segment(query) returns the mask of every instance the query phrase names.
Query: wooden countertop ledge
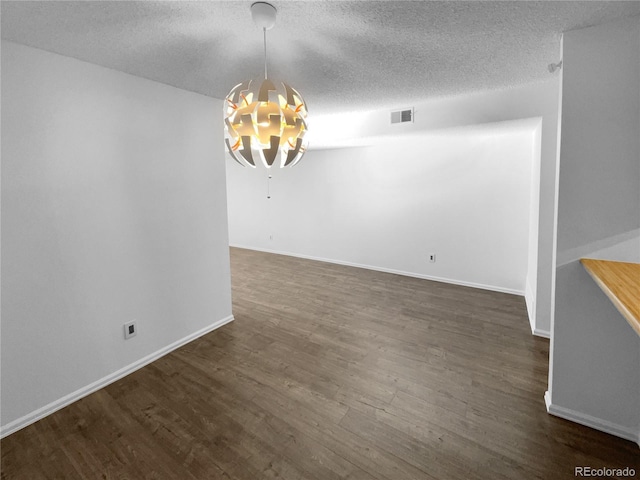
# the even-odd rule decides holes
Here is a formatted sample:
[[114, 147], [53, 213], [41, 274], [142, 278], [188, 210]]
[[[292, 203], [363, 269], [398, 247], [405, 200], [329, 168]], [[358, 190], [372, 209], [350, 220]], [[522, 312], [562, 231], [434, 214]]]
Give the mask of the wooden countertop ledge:
[[640, 264], [583, 258], [579, 260], [590, 275], [629, 323], [639, 336], [640, 334]]

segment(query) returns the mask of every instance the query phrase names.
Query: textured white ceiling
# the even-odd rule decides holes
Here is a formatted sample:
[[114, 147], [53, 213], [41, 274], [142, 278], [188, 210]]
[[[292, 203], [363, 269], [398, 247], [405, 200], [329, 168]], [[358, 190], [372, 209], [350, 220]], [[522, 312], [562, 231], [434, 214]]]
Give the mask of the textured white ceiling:
[[[490, 1], [356, 1], [272, 1], [278, 10], [276, 27], [268, 32], [270, 77], [285, 80], [301, 92], [309, 105], [310, 113], [411, 105], [428, 97], [511, 86], [549, 78], [548, 64], [560, 61], [560, 32], [610, 21], [616, 18], [640, 14], [640, 1], [572, 1], [568, 2]], [[262, 32], [253, 24], [250, 14], [251, 0], [205, 2], [101, 1], [1, 1], [2, 38], [69, 56], [217, 98], [223, 98], [233, 86], [246, 78], [262, 75]]]

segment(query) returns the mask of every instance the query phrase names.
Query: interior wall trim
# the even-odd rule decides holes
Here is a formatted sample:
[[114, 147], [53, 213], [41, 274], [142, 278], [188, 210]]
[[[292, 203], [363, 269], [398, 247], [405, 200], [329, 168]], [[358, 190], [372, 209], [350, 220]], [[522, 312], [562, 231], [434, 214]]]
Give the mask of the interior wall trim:
[[110, 384], [134, 372], [182, 346], [234, 320], [233, 314], [211, 324], [136, 361], [104, 377], [40, 408], [1, 427], [0, 428], [0, 438], [3, 438], [41, 419]]
[[532, 333], [536, 336], [542, 337], [545, 338], [550, 339], [551, 336], [550, 331], [546, 330], [538, 329], [539, 328], [534, 328], [532, 331]]
[[535, 334], [536, 327], [535, 314], [535, 305], [536, 299], [529, 281], [528, 276], [525, 285], [525, 290], [524, 295], [527, 312], [530, 325], [533, 334]]
[[445, 283], [505, 293], [524, 296], [525, 292], [521, 290], [512, 289], [493, 285], [489, 285], [448, 278], [427, 275], [375, 266], [319, 257], [312, 256], [276, 250], [259, 248], [233, 244], [231, 247], [270, 253], [330, 263], [383, 272]]
[[550, 392], [546, 391], [544, 396], [547, 412], [552, 415], [595, 429], [621, 438], [635, 442], [640, 448], [640, 432], [626, 426], [616, 424], [578, 411], [553, 404], [551, 398]]

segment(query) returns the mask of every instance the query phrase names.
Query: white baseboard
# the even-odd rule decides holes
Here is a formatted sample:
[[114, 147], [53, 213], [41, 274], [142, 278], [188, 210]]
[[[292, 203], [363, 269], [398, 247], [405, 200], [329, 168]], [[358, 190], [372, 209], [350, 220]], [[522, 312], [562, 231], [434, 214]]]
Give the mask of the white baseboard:
[[536, 312], [535, 303], [536, 299], [530, 284], [527, 279], [525, 286], [525, 291], [524, 295], [531, 331], [533, 335], [545, 338], [550, 339], [550, 332], [547, 330], [540, 329], [536, 327], [536, 317], [535, 319]]
[[233, 314], [216, 322], [144, 357], [118, 370], [47, 405], [9, 423], [0, 428], [0, 438], [7, 436], [43, 418], [120, 379], [158, 359], [176, 349], [234, 320]]
[[551, 338], [551, 332], [536, 327], [536, 299], [528, 279], [527, 280], [524, 290], [524, 301], [527, 306], [527, 315], [529, 315], [529, 325], [531, 328], [531, 333], [537, 337]]
[[526, 279], [525, 286], [525, 290], [524, 295], [527, 312], [530, 325], [533, 334], [535, 331], [535, 296], [534, 294], [528, 278]]
[[542, 337], [545, 338], [550, 339], [550, 331], [546, 330], [538, 329], [539, 328], [534, 328], [532, 331], [532, 333], [536, 336]]
[[640, 432], [633, 431], [634, 429], [591, 416], [571, 409], [552, 404], [550, 392], [546, 391], [544, 395], [547, 412], [552, 415], [598, 430], [637, 443], [640, 447]]
[[464, 281], [415, 273], [375, 266], [319, 257], [312, 256], [301, 254], [275, 250], [232, 244], [230, 247], [288, 256], [348, 266], [387, 273], [389, 273], [428, 280], [457, 285], [517, 295], [524, 296], [524, 291], [497, 286]]

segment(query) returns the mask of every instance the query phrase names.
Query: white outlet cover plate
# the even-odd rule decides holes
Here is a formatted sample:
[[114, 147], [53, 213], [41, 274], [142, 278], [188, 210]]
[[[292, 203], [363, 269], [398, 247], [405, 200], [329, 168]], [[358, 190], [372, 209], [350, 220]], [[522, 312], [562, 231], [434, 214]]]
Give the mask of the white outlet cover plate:
[[[128, 339], [137, 335], [137, 326], [136, 321], [132, 321], [124, 324], [124, 333], [125, 339]], [[134, 327], [133, 328], [131, 332], [130, 327]]]

